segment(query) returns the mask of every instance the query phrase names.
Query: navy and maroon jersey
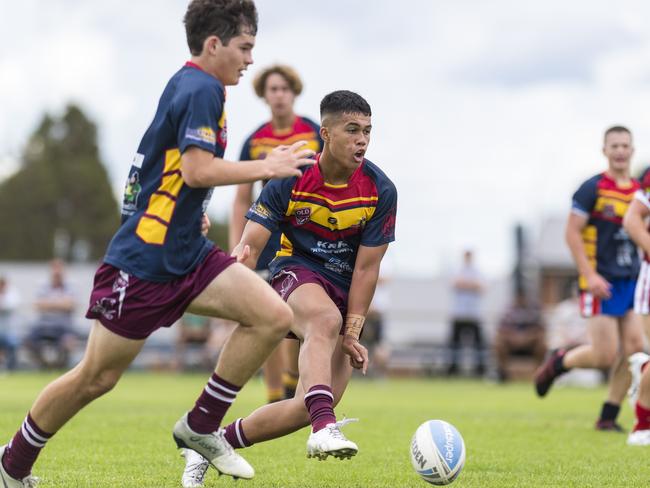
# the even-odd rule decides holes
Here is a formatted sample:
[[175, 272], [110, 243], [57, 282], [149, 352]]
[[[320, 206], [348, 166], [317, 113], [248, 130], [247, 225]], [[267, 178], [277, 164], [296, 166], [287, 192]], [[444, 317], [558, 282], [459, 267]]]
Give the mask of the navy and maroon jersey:
[[[619, 186], [614, 179], [605, 173], [601, 173], [589, 179], [583, 183], [573, 196], [572, 212], [588, 218], [587, 224], [583, 230], [582, 234], [586, 255], [598, 273], [608, 280], [627, 279], [636, 279], [639, 269], [639, 259], [636, 247], [622, 226], [623, 217], [635, 193], [640, 188], [639, 181], [632, 179], [627, 186]], [[579, 285], [582, 290], [587, 289], [585, 277], [580, 276]]]
[[269, 181], [245, 217], [262, 225], [272, 232], [278, 229], [282, 232], [280, 249], [270, 264], [270, 269], [272, 276], [283, 268], [294, 265], [304, 266], [322, 275], [331, 282], [345, 290], [349, 289], [359, 246], [375, 247], [394, 241], [396, 220], [397, 192], [393, 183], [378, 167], [365, 159], [344, 185], [332, 185], [325, 182], [317, 164], [303, 169], [303, 176]]
[[[310, 149], [317, 153], [321, 152], [323, 143], [321, 138], [319, 125], [305, 117], [296, 116], [291, 128], [282, 130], [274, 129], [270, 121], [255, 130], [245, 141], [239, 159], [243, 161], [249, 160], [264, 159], [269, 152], [280, 145], [290, 145], [299, 141], [308, 141], [302, 149]], [[277, 230], [272, 235], [257, 262], [256, 270], [268, 269], [269, 264], [279, 249], [281, 232]]]
[[212, 188], [191, 188], [184, 183], [181, 172], [181, 154], [193, 145], [212, 153], [218, 157], [223, 157], [226, 145], [225, 91], [221, 82], [192, 63], [187, 63], [170, 79], [161, 96], [154, 119], [142, 139], [130, 170], [124, 193], [121, 225], [109, 245], [104, 261], [141, 279], [153, 281], [168, 281], [187, 274], [196, 267], [214, 246], [201, 232], [201, 220], [212, 193]]

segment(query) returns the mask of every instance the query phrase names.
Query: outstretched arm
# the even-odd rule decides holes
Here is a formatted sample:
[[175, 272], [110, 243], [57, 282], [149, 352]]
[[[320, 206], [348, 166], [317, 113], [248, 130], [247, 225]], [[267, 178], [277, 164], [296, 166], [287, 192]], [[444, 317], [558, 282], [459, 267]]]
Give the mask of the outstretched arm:
[[361, 370], [365, 375], [368, 365], [368, 353], [366, 348], [358, 342], [365, 318], [372, 300], [378, 280], [381, 261], [388, 247], [388, 243], [377, 247], [360, 246], [354, 268], [348, 300], [348, 310], [345, 322], [345, 333], [343, 341], [343, 350], [349, 355], [352, 366]]
[[271, 235], [271, 231], [259, 223], [249, 220], [246, 224], [240, 241], [235, 247], [232, 252], [233, 256], [237, 257], [238, 261], [241, 262], [253, 270], [257, 263], [259, 256], [266, 245]]

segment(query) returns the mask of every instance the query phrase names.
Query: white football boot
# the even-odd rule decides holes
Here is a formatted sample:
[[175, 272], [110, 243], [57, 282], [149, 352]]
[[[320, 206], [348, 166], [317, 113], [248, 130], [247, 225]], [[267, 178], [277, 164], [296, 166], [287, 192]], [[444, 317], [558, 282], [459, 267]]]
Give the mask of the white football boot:
[[192, 431], [188, 426], [186, 413], [177, 422], [173, 430], [173, 436], [178, 448], [184, 448], [193, 450], [200, 454], [208, 460], [211, 465], [221, 473], [237, 478], [252, 479], [254, 476], [254, 470], [250, 464], [234, 450], [225, 438], [223, 429], [207, 434], [199, 434]]
[[630, 433], [627, 440], [627, 444], [631, 446], [646, 446], [650, 445], [650, 430], [638, 430]]
[[650, 360], [650, 355], [643, 352], [638, 352], [631, 355], [628, 359], [630, 372], [632, 377], [630, 386], [627, 393], [629, 398], [629, 402], [633, 409], [635, 409], [638, 400], [640, 384], [642, 375], [642, 368], [644, 364]]
[[181, 449], [181, 455], [185, 460], [185, 468], [182, 477], [182, 484], [183, 488], [199, 488], [203, 486], [205, 476], [210, 464], [208, 460], [196, 452], [191, 449]]
[[328, 424], [326, 427], [316, 432], [311, 433], [307, 442], [307, 457], [312, 458], [314, 457], [324, 461], [329, 455], [339, 459], [348, 459], [357, 454], [358, 448], [356, 444], [345, 437], [340, 429], [348, 423], [358, 421], [358, 419], [342, 419], [344, 420]]
[[[39, 478], [29, 475], [21, 480], [16, 479], [11, 477], [5, 470], [1, 462], [0, 463], [0, 481], [2, 481], [2, 488], [36, 488]], [[0, 446], [0, 461], [4, 454], [5, 450], [7, 446]]]

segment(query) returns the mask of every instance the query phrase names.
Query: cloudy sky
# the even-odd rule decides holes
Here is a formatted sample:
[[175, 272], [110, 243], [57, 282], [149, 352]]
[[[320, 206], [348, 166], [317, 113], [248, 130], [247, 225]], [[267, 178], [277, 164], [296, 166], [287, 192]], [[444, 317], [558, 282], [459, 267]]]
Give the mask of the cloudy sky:
[[[506, 1], [378, 0], [257, 0], [261, 20], [252, 66], [239, 85], [228, 90], [229, 144], [226, 157], [236, 158], [244, 137], [268, 116], [265, 106], [252, 94], [251, 74], [268, 63], [283, 62], [297, 67], [307, 87], [297, 103], [297, 112], [317, 119], [319, 101], [325, 93], [342, 88], [360, 92], [373, 107], [373, 136], [367, 157], [382, 166], [399, 189], [398, 239], [391, 251], [394, 270], [401, 274], [432, 275], [457, 262], [460, 248], [471, 245], [477, 252], [480, 265], [492, 276], [509, 271], [512, 265], [514, 223], [520, 221], [529, 226], [532, 238], [544, 217], [566, 213], [575, 185], [604, 168], [600, 135], [609, 124], [629, 124], [636, 136], [635, 169], [650, 161], [650, 28], [650, 2], [627, 0], [615, 3], [597, 0]], [[0, 175], [9, 172], [44, 110], [59, 113], [70, 100], [81, 104], [99, 125], [102, 157], [108, 167], [116, 193], [120, 193], [132, 156], [154, 113], [158, 98], [169, 77], [189, 58], [181, 20], [187, 4], [185, 0], [20, 0], [0, 0], [3, 23], [0, 42]], [[227, 216], [233, 193], [230, 188], [216, 190], [210, 211], [216, 216]]]

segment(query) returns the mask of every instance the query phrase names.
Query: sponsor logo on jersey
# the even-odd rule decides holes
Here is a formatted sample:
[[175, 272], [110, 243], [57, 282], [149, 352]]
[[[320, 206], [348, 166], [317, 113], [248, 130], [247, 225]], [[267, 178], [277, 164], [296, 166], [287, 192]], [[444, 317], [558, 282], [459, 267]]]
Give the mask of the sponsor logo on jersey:
[[211, 127], [203, 126], [195, 129], [189, 128], [186, 130], [185, 137], [189, 139], [204, 142], [211, 145], [215, 145], [217, 140], [216, 133]]
[[261, 203], [255, 203], [250, 209], [251, 212], [256, 215], [263, 218], [269, 218], [270, 214], [269, 210]]
[[302, 225], [308, 222], [310, 218], [311, 214], [311, 208], [305, 207], [307, 208], [298, 208], [295, 213], [295, 216], [297, 225]]

